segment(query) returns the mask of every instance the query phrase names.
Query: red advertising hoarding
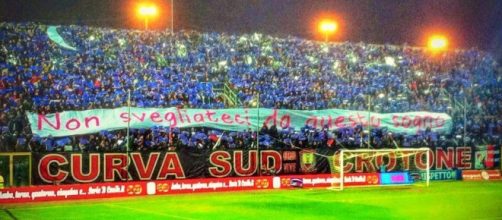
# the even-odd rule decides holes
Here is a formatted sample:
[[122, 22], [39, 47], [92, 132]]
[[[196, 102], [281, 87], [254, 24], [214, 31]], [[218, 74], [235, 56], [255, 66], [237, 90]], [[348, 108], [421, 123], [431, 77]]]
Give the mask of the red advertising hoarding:
[[148, 182], [146, 183], [148, 195], [159, 194], [176, 194], [181, 193], [204, 192], [211, 192], [234, 191], [246, 190], [269, 189], [273, 188], [272, 185], [272, 181], [273, 177], [269, 176], [263, 176], [261, 177], [252, 177], [230, 178], [222, 178], [194, 179], [176, 180], [156, 181]]
[[465, 181], [471, 181], [490, 180], [501, 180], [501, 174], [499, 170], [463, 170], [462, 173], [462, 179]]
[[127, 182], [104, 183], [88, 184], [56, 185], [52, 185], [12, 188], [0, 190], [0, 203], [10, 203], [48, 201], [82, 199], [105, 198], [131, 196], [154, 195], [172, 194], [202, 192], [210, 192], [233, 191], [245, 190], [272, 189], [272, 176], [263, 176], [261, 177], [225, 178], [217, 179], [213, 178], [201, 179], [169, 180], [163, 181]]
[[[0, 190], [0, 203], [8, 203], [31, 202], [82, 199], [105, 198], [132, 196], [174, 194], [182, 193], [236, 191], [245, 190], [271, 189], [290, 188], [290, 180], [293, 178], [302, 178], [304, 187], [327, 187], [340, 182], [339, 177], [329, 174], [321, 174], [318, 175], [267, 176], [255, 177], [225, 178], [215, 178], [195, 179], [173, 180], [134, 182], [122, 182], [106, 183], [84, 184], [58, 185], [50, 185], [12, 188]], [[344, 182], [345, 186], [361, 186], [378, 185], [380, 182], [379, 174], [375, 173], [352, 173], [344, 175]]]
[[[302, 175], [282, 176], [280, 177], [281, 183], [281, 188], [285, 188], [290, 187], [291, 179], [303, 179], [303, 187], [327, 187], [339, 184], [340, 180], [339, 176], [330, 174], [320, 174], [316, 175]], [[364, 186], [379, 185], [380, 181], [379, 173], [349, 173], [344, 175], [344, 186]]]
[[52, 185], [12, 188], [0, 190], [0, 203], [28, 202], [49, 201], [79, 199], [106, 198], [143, 195], [146, 195], [146, 182], [125, 182], [121, 183], [110, 183], [88, 184], [58, 185]]

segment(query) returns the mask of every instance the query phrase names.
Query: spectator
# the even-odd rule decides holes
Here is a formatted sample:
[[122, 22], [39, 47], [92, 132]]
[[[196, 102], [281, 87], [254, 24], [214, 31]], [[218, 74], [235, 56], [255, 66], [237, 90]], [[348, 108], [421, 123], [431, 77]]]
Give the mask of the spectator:
[[[71, 145], [78, 151], [124, 151], [127, 140], [123, 130], [76, 137], [40, 138], [32, 135], [23, 112], [51, 113], [69, 110], [82, 110], [98, 108], [113, 108], [127, 105], [127, 92], [131, 91], [132, 106], [144, 107], [225, 108], [225, 103], [216, 89], [226, 84], [235, 91], [240, 107], [258, 107], [309, 110], [331, 108], [366, 111], [368, 107], [367, 97], [372, 97], [371, 110], [379, 113], [418, 111], [429, 111], [446, 113], [452, 116], [454, 125], [452, 137], [460, 135], [460, 140], [469, 140], [470, 144], [490, 142], [502, 143], [502, 120], [497, 119], [502, 113], [502, 77], [492, 56], [478, 49], [447, 51], [438, 59], [430, 59], [425, 49], [405, 46], [377, 45], [358, 43], [325, 44], [291, 37], [279, 38], [257, 34], [236, 36], [224, 34], [183, 31], [173, 34], [168, 31], [138, 31], [80, 26], [62, 26], [57, 30], [77, 51], [65, 50], [49, 40], [46, 34], [46, 26], [34, 23], [0, 23], [0, 129], [0, 151], [61, 151], [65, 145]], [[364, 133], [362, 127], [344, 128], [332, 131], [310, 129], [296, 130], [278, 130], [275, 124], [268, 128], [265, 124], [259, 132], [245, 131], [222, 135], [222, 148], [248, 148], [257, 143], [268, 148], [340, 146], [356, 148], [370, 143], [374, 147], [405, 146], [409, 147], [426, 145], [432, 147], [455, 144], [449, 138], [430, 131], [422, 131], [415, 135], [390, 134], [383, 128], [372, 129], [369, 135]], [[143, 151], [192, 147], [199, 149], [211, 148], [213, 144], [208, 138], [210, 130], [198, 128], [192, 132], [178, 131], [174, 134], [148, 129], [131, 131], [130, 149]], [[468, 120], [464, 121], [464, 112]]]

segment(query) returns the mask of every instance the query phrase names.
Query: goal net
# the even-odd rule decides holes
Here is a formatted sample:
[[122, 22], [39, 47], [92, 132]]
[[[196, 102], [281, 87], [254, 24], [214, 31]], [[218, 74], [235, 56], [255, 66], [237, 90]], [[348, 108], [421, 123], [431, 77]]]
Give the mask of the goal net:
[[[342, 149], [331, 156], [327, 157], [333, 178], [331, 189], [338, 190], [343, 190], [345, 186], [350, 185], [372, 186], [391, 185], [398, 185], [413, 184], [429, 186], [430, 178], [430, 148], [400, 148], [398, 149], [358, 149], [354, 150]], [[420, 175], [423, 179], [412, 178], [411, 173], [418, 174], [422, 173], [426, 175]], [[359, 184], [354, 184], [353, 177], [359, 178]], [[364, 179], [370, 177], [371, 181]], [[355, 176], [358, 172], [359, 177]]]

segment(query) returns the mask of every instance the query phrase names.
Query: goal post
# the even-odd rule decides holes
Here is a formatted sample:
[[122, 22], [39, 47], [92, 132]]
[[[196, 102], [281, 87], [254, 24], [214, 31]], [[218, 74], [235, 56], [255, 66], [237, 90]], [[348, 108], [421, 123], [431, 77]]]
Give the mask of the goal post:
[[[333, 177], [332, 185], [329, 189], [339, 190], [343, 190], [346, 185], [345, 181], [349, 172], [348, 168], [353, 168], [356, 160], [363, 160], [367, 163], [371, 163], [375, 164], [375, 170], [368, 170], [364, 172], [380, 173], [380, 176], [385, 176], [381, 173], [390, 173], [403, 172], [407, 173], [408, 184], [414, 182], [409, 174], [410, 171], [416, 171], [425, 172], [425, 179], [423, 179], [427, 188], [430, 184], [430, 148], [399, 148], [397, 149], [357, 149], [353, 150], [345, 149], [341, 149], [331, 156], [327, 158], [329, 162], [331, 173]], [[411, 158], [416, 161], [422, 161], [424, 167], [417, 167], [410, 165]], [[385, 185], [404, 185], [402, 184], [394, 184], [390, 183]], [[387, 166], [391, 166], [389, 172], [387, 172]], [[349, 165], [350, 162], [353, 165]]]

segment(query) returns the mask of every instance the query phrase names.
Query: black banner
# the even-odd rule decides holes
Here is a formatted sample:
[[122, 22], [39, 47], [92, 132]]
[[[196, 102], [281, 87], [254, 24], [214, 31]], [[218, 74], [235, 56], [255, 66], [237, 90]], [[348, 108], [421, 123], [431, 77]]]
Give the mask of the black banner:
[[[33, 184], [62, 184], [79, 183], [125, 181], [151, 180], [222, 177], [273, 175], [284, 173], [298, 173], [298, 150], [286, 151], [263, 150], [259, 152], [255, 150], [216, 151], [192, 149], [183, 149], [178, 151], [156, 152], [106, 153], [33, 153], [34, 168], [33, 177]], [[287, 170], [283, 171], [282, 153], [294, 156], [285, 161], [289, 164]], [[261, 165], [257, 162], [261, 160]]]

